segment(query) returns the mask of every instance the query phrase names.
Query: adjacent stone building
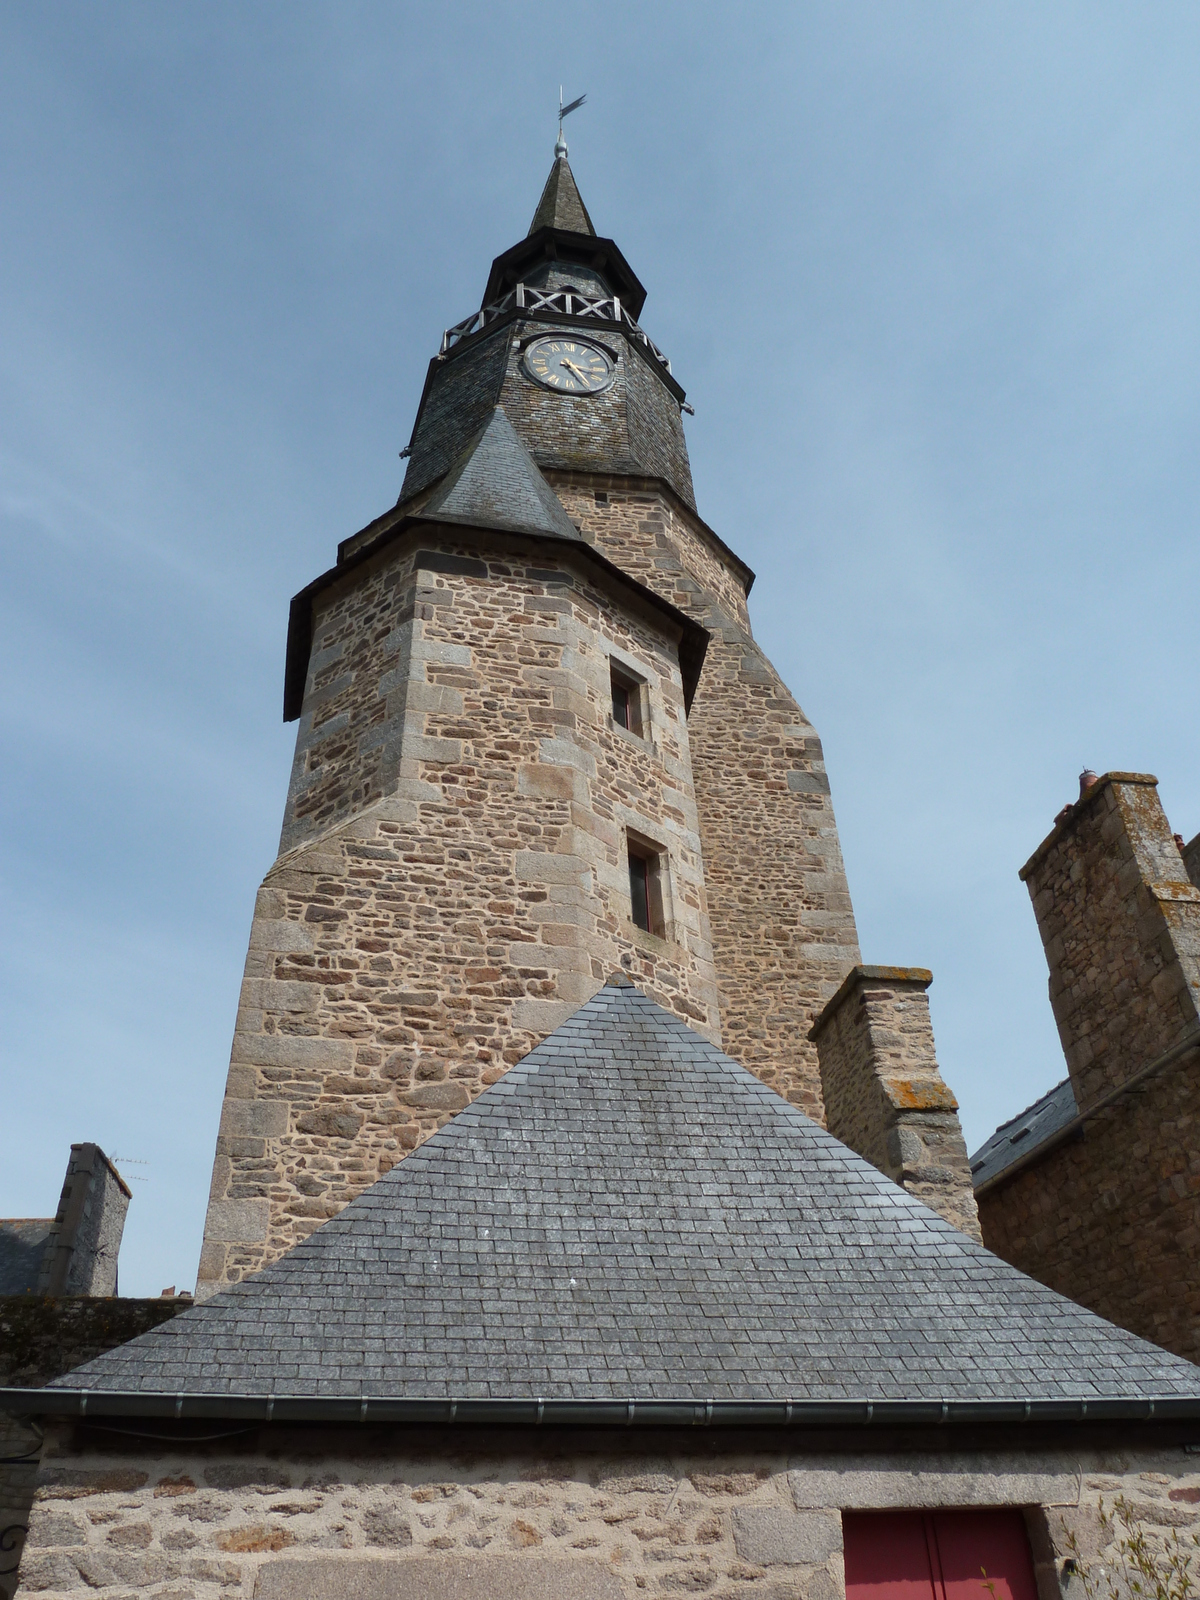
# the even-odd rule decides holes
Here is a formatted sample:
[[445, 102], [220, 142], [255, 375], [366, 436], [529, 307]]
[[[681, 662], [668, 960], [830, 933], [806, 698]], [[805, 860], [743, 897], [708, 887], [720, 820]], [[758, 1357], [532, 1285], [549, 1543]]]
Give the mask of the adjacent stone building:
[[1186, 846], [1172, 834], [1151, 775], [1084, 773], [1079, 800], [1066, 808], [1024, 869], [1050, 968], [1050, 997], [1069, 1069], [1069, 1077], [994, 1135], [971, 1159], [983, 1238], [988, 1247], [1042, 1281], [1139, 1334], [1193, 1360], [1200, 1359], [1200, 871], [1200, 835]]
[[[130, 1339], [182, 1308], [183, 1299], [118, 1299], [118, 1254], [131, 1192], [115, 1166], [96, 1143], [73, 1144], [55, 1217], [0, 1219], [0, 1385], [37, 1386]], [[41, 1431], [26, 1420], [0, 1414], [0, 1600], [8, 1600], [14, 1589], [41, 1445]]]
[[480, 311], [446, 333], [428, 371], [398, 505], [339, 546], [337, 563], [292, 601], [284, 712], [300, 723], [278, 857], [259, 892], [234, 1039], [197, 1289], [201, 1297], [267, 1264], [319, 1226], [496, 1080], [619, 969], [812, 1116], [822, 1117], [820, 1078], [809, 1026], [859, 955], [819, 737], [752, 637], [746, 601], [754, 575], [697, 513], [683, 428], [684, 389], [638, 322], [646, 293], [613, 241], [596, 236], [564, 156], [558, 157], [527, 237], [493, 263]]
[[56, 1214], [53, 1218], [0, 1219], [0, 1297], [33, 1293], [54, 1296], [111, 1296], [117, 1294], [119, 1250], [131, 1192], [113, 1163], [95, 1143], [73, 1144]]

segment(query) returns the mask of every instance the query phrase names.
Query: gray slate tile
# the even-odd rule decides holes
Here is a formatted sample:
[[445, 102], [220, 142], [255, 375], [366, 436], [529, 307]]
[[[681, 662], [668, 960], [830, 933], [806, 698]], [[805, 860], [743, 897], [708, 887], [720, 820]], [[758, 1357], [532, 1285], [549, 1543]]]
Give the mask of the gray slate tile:
[[1056, 1399], [1200, 1397], [1200, 1370], [1067, 1301], [974, 1244], [635, 988], [607, 986], [501, 1080], [311, 1237], [262, 1273], [58, 1380], [60, 1387], [115, 1391], [519, 1398], [770, 1399]]

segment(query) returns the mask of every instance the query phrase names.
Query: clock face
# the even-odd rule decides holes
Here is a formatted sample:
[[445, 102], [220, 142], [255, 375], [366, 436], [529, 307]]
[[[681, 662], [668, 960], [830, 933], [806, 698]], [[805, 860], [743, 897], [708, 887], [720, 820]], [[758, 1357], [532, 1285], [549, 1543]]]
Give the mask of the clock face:
[[523, 359], [526, 372], [541, 386], [557, 393], [574, 395], [593, 394], [605, 389], [612, 381], [615, 369], [611, 358], [599, 347], [572, 337], [555, 336], [538, 339], [526, 348]]

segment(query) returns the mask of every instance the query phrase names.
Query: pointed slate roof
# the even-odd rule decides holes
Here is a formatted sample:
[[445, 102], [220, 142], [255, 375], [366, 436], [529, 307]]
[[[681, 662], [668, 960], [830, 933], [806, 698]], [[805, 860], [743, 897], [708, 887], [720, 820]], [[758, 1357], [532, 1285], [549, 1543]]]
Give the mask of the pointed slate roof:
[[555, 160], [545, 185], [528, 232], [530, 236], [543, 227], [596, 236], [596, 232], [581, 197], [566, 156], [559, 156]]
[[486, 424], [463, 450], [419, 515], [427, 520], [554, 536], [582, 543], [581, 535], [517, 434], [501, 406], [496, 406]]
[[944, 1402], [1172, 1397], [1196, 1410], [1200, 1370], [1085, 1311], [976, 1246], [635, 988], [607, 986], [474, 1103], [308, 1239], [261, 1273], [58, 1380], [57, 1388], [108, 1394], [252, 1396], [298, 1396], [346, 1396], [365, 1418], [368, 1396], [568, 1400], [811, 1401], [854, 1399]]

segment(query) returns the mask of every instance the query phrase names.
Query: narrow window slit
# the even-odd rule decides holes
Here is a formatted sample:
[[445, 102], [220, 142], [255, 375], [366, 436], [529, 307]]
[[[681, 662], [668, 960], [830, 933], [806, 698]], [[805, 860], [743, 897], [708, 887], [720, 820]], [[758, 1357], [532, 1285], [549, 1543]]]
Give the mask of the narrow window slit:
[[629, 871], [631, 892], [632, 918], [635, 925], [647, 932], [651, 931], [650, 886], [650, 864], [647, 858], [636, 855], [631, 851], [629, 857]]
[[646, 841], [627, 836], [627, 857], [630, 889], [631, 919], [637, 928], [659, 937], [666, 937], [666, 922], [664, 906], [665, 855]]
[[622, 670], [615, 662], [610, 662], [610, 673], [613, 722], [639, 737], [644, 737], [643, 702], [644, 685], [630, 674]]

